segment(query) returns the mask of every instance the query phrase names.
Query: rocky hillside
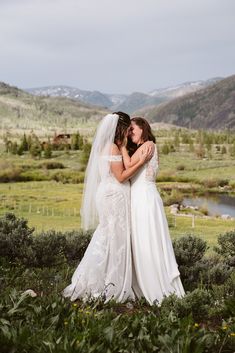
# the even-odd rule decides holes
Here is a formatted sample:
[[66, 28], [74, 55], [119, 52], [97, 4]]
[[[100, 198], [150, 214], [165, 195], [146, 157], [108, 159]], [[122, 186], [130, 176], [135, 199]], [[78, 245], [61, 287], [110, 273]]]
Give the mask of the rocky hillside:
[[4, 83], [0, 83], [0, 117], [1, 127], [3, 130], [10, 129], [22, 129], [26, 130], [31, 129], [48, 130], [58, 128], [75, 128], [84, 123], [95, 121], [107, 113], [106, 109], [89, 105], [79, 101], [63, 97], [51, 97], [47, 96], [41, 97], [30, 94], [15, 87], [10, 86]]
[[233, 75], [197, 92], [189, 94], [166, 103], [163, 103], [158, 106], [143, 110], [140, 113], [153, 122], [162, 122], [169, 123], [185, 127], [199, 129], [226, 129], [235, 128], [235, 75]]

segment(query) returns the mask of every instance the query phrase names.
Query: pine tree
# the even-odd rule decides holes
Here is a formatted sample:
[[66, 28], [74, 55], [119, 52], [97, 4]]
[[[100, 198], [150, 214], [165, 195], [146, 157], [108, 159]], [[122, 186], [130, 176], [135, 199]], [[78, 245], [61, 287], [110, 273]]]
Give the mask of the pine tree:
[[180, 146], [180, 140], [179, 133], [177, 130], [174, 137], [174, 146], [178, 149]]
[[221, 150], [221, 154], [226, 154], [227, 152], [227, 150], [225, 146], [223, 145]]
[[202, 159], [203, 158], [205, 157], [205, 151], [204, 147], [202, 143], [199, 143], [199, 144], [195, 151], [197, 157]]
[[235, 157], [235, 140], [234, 143], [230, 146], [229, 150], [230, 156]]
[[87, 163], [89, 158], [92, 145], [90, 143], [86, 142], [85, 142], [83, 146], [83, 148], [81, 157], [81, 161], [85, 166]]
[[22, 147], [21, 147], [23, 151], [28, 151], [29, 148], [27, 139], [25, 133], [24, 133], [21, 143]]
[[79, 150], [80, 148], [79, 144], [80, 140], [80, 135], [78, 131], [77, 133], [72, 135], [71, 142], [71, 149], [74, 150]]
[[32, 142], [30, 149], [30, 153], [32, 157], [40, 157], [41, 155], [41, 145], [34, 142], [33, 144]]
[[166, 155], [169, 154], [170, 150], [169, 145], [165, 142], [163, 146], [162, 147], [162, 153]]
[[50, 142], [49, 142], [45, 144], [44, 149], [44, 158], [48, 158], [48, 159], [52, 157], [52, 144], [51, 146]]
[[19, 155], [23, 155], [23, 151], [24, 153], [22, 142], [17, 149], [17, 154]]
[[11, 150], [9, 151], [13, 154], [17, 154], [18, 150], [18, 146], [17, 142], [13, 142], [11, 145]]

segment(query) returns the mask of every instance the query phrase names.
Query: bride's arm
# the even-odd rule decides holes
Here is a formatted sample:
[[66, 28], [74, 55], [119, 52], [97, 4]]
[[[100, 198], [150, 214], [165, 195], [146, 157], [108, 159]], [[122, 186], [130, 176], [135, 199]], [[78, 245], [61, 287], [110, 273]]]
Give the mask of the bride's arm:
[[121, 149], [122, 154], [123, 158], [123, 162], [126, 169], [128, 169], [138, 163], [140, 156], [143, 152], [141, 151], [145, 151], [148, 155], [148, 159], [147, 157], [146, 161], [150, 159], [151, 159], [152, 156], [154, 151], [154, 143], [151, 141], [147, 141], [132, 155], [132, 157], [129, 156], [126, 146], [122, 146]]
[[[118, 162], [111, 162], [111, 170], [116, 179], [120, 182], [123, 182], [127, 180], [132, 177], [139, 168], [146, 162], [147, 158], [147, 154], [144, 150], [140, 155], [136, 164], [128, 168], [128, 170], [124, 168], [123, 162], [122, 161]], [[112, 155], [121, 156], [120, 153], [120, 151], [116, 145], [115, 144], [112, 150]]]

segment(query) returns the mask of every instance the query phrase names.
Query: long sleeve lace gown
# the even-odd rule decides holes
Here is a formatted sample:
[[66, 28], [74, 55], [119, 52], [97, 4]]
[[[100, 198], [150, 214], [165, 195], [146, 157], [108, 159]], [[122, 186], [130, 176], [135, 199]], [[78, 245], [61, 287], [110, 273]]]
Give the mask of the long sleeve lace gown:
[[63, 296], [68, 297], [73, 301], [79, 298], [85, 299], [92, 298], [96, 298], [102, 296], [106, 302], [111, 299], [122, 302], [128, 299], [134, 299], [134, 294], [132, 288], [132, 270], [131, 251], [130, 228], [130, 185], [129, 181], [120, 184], [111, 173], [102, 175], [103, 168], [101, 161], [110, 162], [122, 161], [122, 156], [100, 156], [99, 166], [101, 177], [101, 181], [98, 187], [96, 195], [96, 205], [98, 212], [99, 220], [99, 224], [93, 235], [85, 254], [75, 271], [72, 277], [72, 283], [64, 289]]
[[141, 168], [131, 179], [131, 214], [133, 266], [133, 289], [138, 298], [145, 297], [150, 304], [161, 303], [163, 297], [175, 292], [180, 297], [184, 295], [184, 290], [181, 281], [168, 228], [167, 220], [165, 214], [162, 200], [156, 187], [155, 183], [158, 166], [157, 149], [155, 144], [155, 151], [152, 159]]

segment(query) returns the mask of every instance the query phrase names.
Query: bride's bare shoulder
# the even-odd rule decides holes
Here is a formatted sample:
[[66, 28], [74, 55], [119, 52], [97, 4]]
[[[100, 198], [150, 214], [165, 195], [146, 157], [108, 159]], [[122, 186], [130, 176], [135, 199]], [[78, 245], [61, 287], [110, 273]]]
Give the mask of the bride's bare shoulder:
[[121, 155], [121, 152], [117, 145], [113, 143], [111, 147], [111, 155]]

